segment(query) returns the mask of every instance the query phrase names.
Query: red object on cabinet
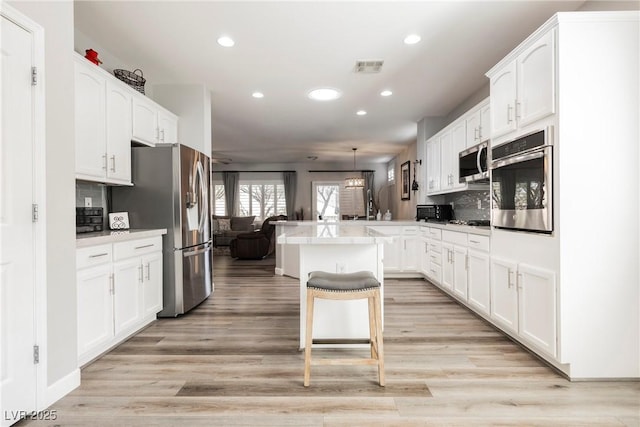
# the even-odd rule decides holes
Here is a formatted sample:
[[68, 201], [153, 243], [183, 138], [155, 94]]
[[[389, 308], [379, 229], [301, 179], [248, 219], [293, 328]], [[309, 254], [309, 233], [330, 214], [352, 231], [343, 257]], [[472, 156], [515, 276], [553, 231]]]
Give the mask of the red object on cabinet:
[[98, 52], [97, 52], [92, 49], [88, 49], [84, 52], [86, 52], [85, 58], [97, 65], [101, 64], [103, 62], [102, 61], [98, 59]]

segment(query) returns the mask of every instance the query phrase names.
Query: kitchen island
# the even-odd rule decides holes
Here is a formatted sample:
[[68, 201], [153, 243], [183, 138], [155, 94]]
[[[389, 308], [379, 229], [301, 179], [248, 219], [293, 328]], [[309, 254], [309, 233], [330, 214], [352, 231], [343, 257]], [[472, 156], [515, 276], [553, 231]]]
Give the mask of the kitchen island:
[[[338, 223], [323, 223], [309, 222], [295, 224], [285, 227], [277, 227], [277, 244], [281, 247], [287, 246], [289, 252], [295, 251], [298, 266], [296, 275], [300, 281], [300, 349], [304, 348], [305, 336], [306, 302], [306, 279], [311, 271], [323, 271], [335, 273], [348, 273], [365, 270], [372, 272], [381, 285], [382, 301], [384, 297], [383, 256], [383, 245], [391, 238], [374, 231], [365, 226], [345, 225]], [[368, 339], [369, 335], [367, 299], [350, 301], [316, 300], [314, 312], [314, 324], [313, 335], [314, 339], [324, 341], [323, 346], [338, 346], [330, 340], [359, 340]], [[384, 304], [381, 311], [384, 315]]]

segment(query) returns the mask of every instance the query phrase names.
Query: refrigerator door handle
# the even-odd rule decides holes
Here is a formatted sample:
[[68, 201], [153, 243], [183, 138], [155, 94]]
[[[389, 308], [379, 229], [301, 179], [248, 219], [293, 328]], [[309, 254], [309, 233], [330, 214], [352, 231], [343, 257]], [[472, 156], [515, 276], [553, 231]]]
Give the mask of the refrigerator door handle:
[[209, 243], [207, 243], [203, 249], [196, 250], [190, 251], [186, 251], [183, 253], [183, 257], [185, 258], [202, 254], [208, 252], [210, 249]]
[[207, 190], [205, 184], [205, 179], [204, 169], [202, 164], [199, 160], [197, 163], [197, 173], [199, 180], [200, 185], [201, 207], [199, 226], [199, 231], [203, 232], [204, 227], [207, 213]]

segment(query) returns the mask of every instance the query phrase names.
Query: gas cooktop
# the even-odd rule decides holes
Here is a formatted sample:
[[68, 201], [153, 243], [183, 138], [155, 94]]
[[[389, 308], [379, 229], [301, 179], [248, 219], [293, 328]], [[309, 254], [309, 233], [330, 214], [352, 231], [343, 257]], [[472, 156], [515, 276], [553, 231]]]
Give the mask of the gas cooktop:
[[480, 220], [450, 220], [449, 223], [452, 224], [462, 225], [475, 226], [490, 226], [490, 220], [482, 220], [478, 219]]

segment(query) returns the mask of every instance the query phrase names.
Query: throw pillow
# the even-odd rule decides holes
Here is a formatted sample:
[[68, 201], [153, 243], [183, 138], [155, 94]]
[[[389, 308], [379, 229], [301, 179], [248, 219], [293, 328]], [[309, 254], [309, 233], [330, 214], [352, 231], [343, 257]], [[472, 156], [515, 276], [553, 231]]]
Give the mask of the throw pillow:
[[231, 228], [230, 219], [218, 219], [218, 230], [221, 231], [227, 231], [231, 230]]
[[252, 225], [255, 219], [255, 216], [246, 216], [242, 217], [231, 217], [231, 230], [238, 231], [252, 231], [253, 227]]

